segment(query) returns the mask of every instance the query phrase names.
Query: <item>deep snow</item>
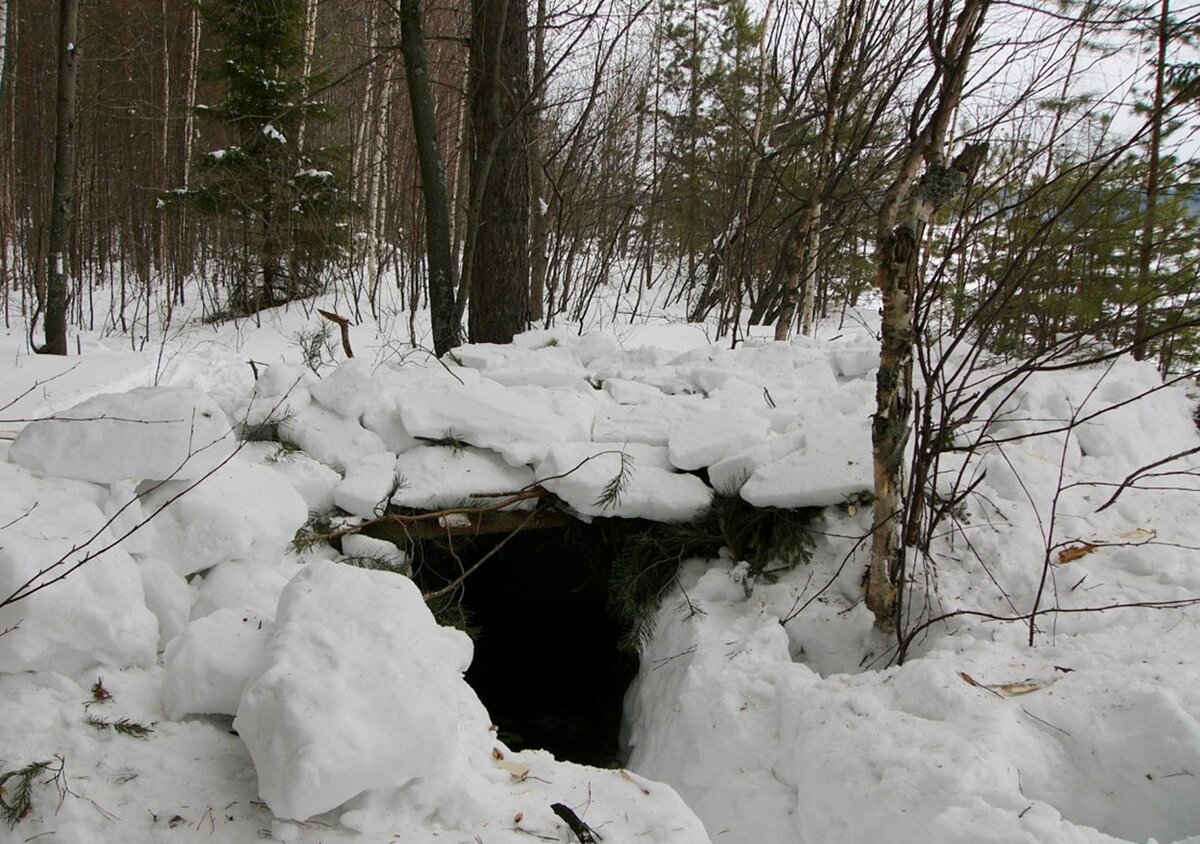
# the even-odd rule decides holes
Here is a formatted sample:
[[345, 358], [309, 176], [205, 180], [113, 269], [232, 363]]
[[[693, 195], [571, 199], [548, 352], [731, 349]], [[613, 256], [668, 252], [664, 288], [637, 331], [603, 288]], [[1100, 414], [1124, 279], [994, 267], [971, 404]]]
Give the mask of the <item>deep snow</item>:
[[[857, 502], [870, 487], [869, 428], [876, 356], [869, 330], [847, 327], [783, 344], [753, 339], [734, 351], [708, 342], [702, 327], [662, 322], [592, 331], [530, 331], [507, 346], [464, 346], [441, 363], [420, 352], [406, 354], [373, 322], [352, 329], [359, 358], [315, 375], [301, 366], [294, 333], [319, 321], [293, 306], [253, 323], [174, 330], [159, 351], [119, 352], [116, 338], [87, 337], [83, 357], [60, 360], [25, 355], [19, 330], [4, 337], [0, 429], [20, 434], [0, 464], [0, 600], [61, 558], [52, 575], [126, 537], [58, 583], [1, 611], [0, 680], [0, 772], [61, 756], [69, 792], [39, 783], [30, 816], [0, 838], [75, 841], [255, 840], [483, 841], [569, 840], [550, 803], [568, 803], [609, 842], [1046, 841], [1181, 841], [1200, 834], [1200, 611], [1191, 608], [1042, 614], [1031, 649], [1026, 624], [962, 615], [929, 628], [900, 668], [860, 600], [869, 510]], [[310, 513], [335, 504], [362, 518], [388, 502], [429, 508], [516, 491], [538, 478], [582, 515], [684, 520], [705, 508], [711, 488], [690, 470], [703, 469], [714, 488], [738, 487], [757, 506], [824, 506], [815, 560], [772, 583], [755, 583], [736, 559], [689, 561], [665, 603], [626, 704], [629, 771], [601, 771], [503, 747], [463, 673], [473, 653], [466, 635], [438, 626], [407, 579], [339, 564], [331, 548], [295, 554], [288, 543]], [[1036, 376], [1007, 399], [997, 437], [1048, 429], [1080, 410], [1110, 409], [1071, 432], [1012, 441], [964, 464], [968, 478], [985, 473], [955, 529], [938, 538], [913, 594], [914, 608], [1021, 616], [1032, 606], [1049, 545], [1069, 539], [1098, 546], [1074, 561], [1052, 564], [1045, 606], [1069, 610], [1200, 596], [1200, 527], [1194, 517], [1200, 482], [1193, 473], [1158, 479], [1096, 512], [1131, 470], [1200, 443], [1186, 391], [1177, 386], [1122, 405], [1158, 384], [1153, 369], [1124, 359], [1112, 367]], [[238, 444], [228, 431], [266, 420], [304, 451], [287, 454], [271, 443]], [[88, 717], [153, 724], [144, 740], [88, 724]], [[601, 493], [621, 467], [620, 450], [633, 458], [622, 494], [606, 506]], [[346, 554], [380, 550], [363, 536], [346, 546]], [[1166, 468], [1200, 472], [1195, 456]], [[112, 698], [93, 700], [97, 680]]]

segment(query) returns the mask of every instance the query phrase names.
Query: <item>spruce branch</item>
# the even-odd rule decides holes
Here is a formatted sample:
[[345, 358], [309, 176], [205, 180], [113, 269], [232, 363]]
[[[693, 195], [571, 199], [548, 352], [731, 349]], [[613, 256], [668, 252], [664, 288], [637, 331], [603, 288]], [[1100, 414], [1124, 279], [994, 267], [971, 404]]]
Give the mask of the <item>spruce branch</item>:
[[0, 816], [11, 830], [32, 811], [32, 794], [34, 785], [42, 775], [48, 775], [43, 784], [54, 783], [59, 793], [59, 806], [68, 792], [65, 777], [65, 762], [63, 757], [56, 755], [52, 761], [35, 762], [16, 770], [0, 773]]

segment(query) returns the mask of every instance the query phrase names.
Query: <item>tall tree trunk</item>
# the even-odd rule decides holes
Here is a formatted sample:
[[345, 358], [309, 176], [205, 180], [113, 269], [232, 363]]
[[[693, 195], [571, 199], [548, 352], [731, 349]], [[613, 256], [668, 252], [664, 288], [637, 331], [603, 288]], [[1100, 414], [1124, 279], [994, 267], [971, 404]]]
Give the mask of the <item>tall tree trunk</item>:
[[[924, 90], [936, 93], [929, 121], [912, 140], [876, 219], [876, 284], [882, 296], [880, 365], [877, 376], [876, 410], [872, 423], [874, 502], [872, 549], [865, 600], [881, 629], [901, 629], [899, 591], [905, 575], [905, 551], [901, 530], [905, 523], [901, 488], [911, 424], [913, 347], [916, 340], [914, 318], [922, 244], [927, 223], [938, 208], [962, 189], [983, 160], [987, 145], [969, 146], [947, 168], [943, 151], [950, 123], [960, 101], [970, 56], [979, 34], [990, 0], [966, 0], [949, 39], [940, 45], [934, 32], [927, 33], [936, 58], [937, 73]], [[919, 185], [915, 179], [923, 161], [926, 169]]]
[[428, 281], [435, 353], [440, 356], [460, 343], [459, 323], [455, 300], [450, 231], [450, 212], [445, 176], [438, 145], [435, 102], [429, 80], [424, 40], [421, 0], [400, 0], [401, 46], [405, 61], [406, 77], [413, 116], [413, 123], [421, 174], [426, 228]]
[[1134, 358], [1140, 361], [1146, 357], [1148, 350], [1147, 336], [1149, 331], [1148, 318], [1149, 304], [1146, 299], [1151, 296], [1150, 270], [1156, 226], [1156, 211], [1159, 189], [1161, 145], [1164, 113], [1165, 66], [1169, 32], [1169, 0], [1161, 0], [1161, 4], [1157, 32], [1157, 48], [1148, 168], [1146, 179], [1146, 200], [1142, 235], [1139, 252], [1138, 277], [1135, 293], [1135, 333], [1131, 352]]
[[48, 354], [67, 355], [68, 269], [71, 225], [73, 217], [76, 140], [76, 95], [78, 0], [60, 0], [56, 107], [55, 112], [55, 149], [50, 216], [48, 261], [44, 325], [46, 342], [40, 351]]
[[7, 27], [9, 0], [0, 0], [0, 103], [3, 103], [4, 84], [4, 73], [6, 64], [7, 52]]
[[468, 227], [468, 246], [464, 253], [464, 283], [471, 299], [469, 330], [471, 341], [506, 343], [529, 326], [529, 157], [528, 146], [529, 90], [527, 0], [473, 0], [469, 91], [472, 135], [471, 204], [474, 220]]
[[533, 79], [535, 90], [529, 151], [530, 163], [531, 207], [530, 240], [531, 249], [530, 286], [530, 321], [537, 322], [543, 318], [547, 267], [548, 207], [544, 198], [545, 188], [542, 155], [542, 123], [541, 112], [544, 104], [546, 83], [545, 36], [547, 9], [546, 0], [538, 0], [535, 28]]

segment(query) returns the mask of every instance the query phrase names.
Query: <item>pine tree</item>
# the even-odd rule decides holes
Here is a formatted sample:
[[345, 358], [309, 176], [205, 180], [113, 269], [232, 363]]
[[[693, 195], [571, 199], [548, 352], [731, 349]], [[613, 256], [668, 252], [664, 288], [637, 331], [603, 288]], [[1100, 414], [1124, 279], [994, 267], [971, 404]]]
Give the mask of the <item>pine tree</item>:
[[313, 125], [330, 119], [325, 105], [309, 101], [306, 94], [318, 81], [303, 74], [306, 0], [273, 0], [269, 3], [240, 0], [201, 0], [200, 7], [207, 28], [220, 39], [212, 74], [227, 84], [223, 101], [210, 108], [201, 107], [201, 114], [226, 126], [232, 142], [227, 148], [209, 152], [196, 163], [199, 187], [183, 194], [197, 209], [235, 224], [234, 240], [242, 251], [232, 262], [232, 288], [227, 305], [231, 313], [247, 313], [320, 292], [324, 272], [347, 255], [348, 229], [344, 221], [352, 207], [339, 172], [342, 161], [338, 150], [304, 146], [305, 132], [311, 138]]

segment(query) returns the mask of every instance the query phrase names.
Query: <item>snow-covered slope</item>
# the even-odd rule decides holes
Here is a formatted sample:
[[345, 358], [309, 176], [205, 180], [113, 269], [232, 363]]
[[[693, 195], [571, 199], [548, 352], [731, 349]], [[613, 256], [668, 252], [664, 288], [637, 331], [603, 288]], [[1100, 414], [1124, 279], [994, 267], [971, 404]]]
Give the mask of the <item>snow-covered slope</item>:
[[[868, 333], [786, 343], [752, 340], [733, 350], [709, 344], [698, 328], [675, 325], [580, 334], [562, 329], [526, 333], [509, 346], [464, 346], [442, 363], [418, 352], [401, 358], [378, 325], [354, 328], [360, 358], [313, 375], [286, 341], [306, 320], [297, 310], [269, 314], [262, 325], [193, 330], [150, 352], [117, 354], [95, 339], [82, 359], [56, 362], [12, 353], [0, 387], [17, 402], [0, 428], [22, 432], [0, 465], [0, 598], [72, 573], [1, 611], [0, 772], [60, 757], [65, 791], [39, 777], [15, 841], [52, 832], [61, 841], [253, 840], [263, 831], [281, 841], [517, 841], [568, 836], [551, 803], [566, 803], [610, 842], [1042, 841], [1181, 840], [1200, 833], [1200, 667], [1196, 610], [1098, 607], [1191, 600], [1200, 593], [1200, 526], [1194, 522], [1197, 477], [1177, 474], [1095, 512], [1131, 470], [1200, 442], [1179, 387], [1124, 405], [1156, 383], [1153, 371], [1139, 364], [1034, 378], [1009, 398], [997, 436], [1017, 436], [1088, 407], [1115, 407], [1072, 433], [1015, 440], [961, 465], [969, 478], [984, 475], [955, 528], [937, 538], [913, 596], [913, 613], [968, 612], [927, 628], [900, 667], [860, 601], [869, 510], [859, 502], [870, 486], [869, 431], [876, 359]], [[540, 481], [581, 515], [683, 521], [704, 510], [715, 486], [763, 506], [825, 506], [814, 562], [773, 584], [752, 582], [739, 560], [691, 561], [666, 601], [626, 707], [631, 772], [582, 768], [539, 751], [511, 752], [496, 738], [482, 704], [461, 678], [473, 651], [464, 635], [438, 627], [408, 581], [335, 563], [332, 549], [295, 553], [288, 543], [309, 512], [336, 504], [361, 518], [390, 503], [431, 509], [475, 495], [494, 498]], [[1027, 614], [1040, 587], [1047, 546], [1071, 538], [1094, 549], [1051, 567], [1031, 649], [1027, 623], [995, 620]], [[287, 455], [270, 443], [235, 444], [231, 428], [265, 423], [304, 451]], [[154, 727], [140, 740], [115, 729], [121, 718]], [[624, 466], [626, 476], [616, 499], [604, 493]], [[56, 422], [22, 421], [76, 406]]]

